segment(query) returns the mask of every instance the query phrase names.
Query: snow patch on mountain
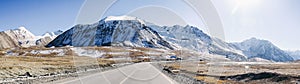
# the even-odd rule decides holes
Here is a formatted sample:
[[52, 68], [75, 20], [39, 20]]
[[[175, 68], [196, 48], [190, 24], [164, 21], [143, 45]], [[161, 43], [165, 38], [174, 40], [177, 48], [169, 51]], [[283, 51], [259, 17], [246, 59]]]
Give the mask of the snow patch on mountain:
[[109, 16], [105, 18], [104, 19], [105, 22], [111, 21], [115, 21], [126, 20], [134, 20], [138, 21], [142, 24], [145, 24], [144, 20], [140, 19], [136, 17], [129, 16], [123, 15], [125, 16]]
[[66, 52], [64, 49], [55, 49], [51, 50], [33, 50], [28, 53], [35, 54], [48, 54], [57, 53], [57, 56], [64, 56]]
[[76, 48], [71, 48], [72, 51], [75, 51], [73, 52], [79, 56], [86, 56], [93, 57], [98, 58], [96, 57], [101, 57], [105, 54], [100, 51], [96, 50], [89, 50], [78, 47]]
[[253, 57], [255, 58], [250, 58], [249, 61], [252, 62], [272, 62], [272, 61], [265, 59], [257, 57]]

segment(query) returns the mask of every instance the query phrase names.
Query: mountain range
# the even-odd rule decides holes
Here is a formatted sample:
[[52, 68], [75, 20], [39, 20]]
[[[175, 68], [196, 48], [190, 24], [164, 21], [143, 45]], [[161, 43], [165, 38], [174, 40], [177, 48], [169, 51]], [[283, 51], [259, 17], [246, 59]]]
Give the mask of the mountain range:
[[118, 46], [135, 47], [158, 48], [170, 50], [184, 50], [193, 51], [210, 54], [220, 55], [235, 61], [268, 61], [281, 62], [292, 61], [299, 58], [291, 52], [284, 51], [274, 45], [270, 42], [266, 40], [262, 40], [254, 38], [249, 39], [242, 42], [230, 43], [225, 42], [220, 39], [210, 36], [198, 28], [189, 25], [185, 26], [176, 25], [172, 26], [159, 26], [149, 22], [143, 20], [136, 17], [126, 16], [108, 16], [93, 24], [78, 24], [66, 31], [47, 32], [42, 36], [36, 36], [31, 33], [23, 27], [17, 29], [0, 32], [0, 39], [4, 39], [0, 41], [0, 49], [18, 47], [23, 47], [43, 45], [47, 47], [51, 47], [53, 46], [57, 47], [70, 46], [80, 47], [89, 46]]
[[188, 50], [195, 51], [203, 53], [215, 54], [224, 56], [227, 58], [237, 61], [247, 61], [248, 59], [255, 58], [267, 59], [267, 60], [279, 62], [292, 61], [293, 59], [291, 56], [268, 41], [264, 40], [260, 40], [253, 38], [240, 43], [228, 43], [217, 38], [212, 37], [205, 33], [201, 30], [199, 28], [187, 25], [188, 26], [173, 25], [175, 26], [160, 26], [147, 22], [136, 17], [126, 16], [109, 16], [93, 24], [80, 24], [73, 27], [62, 34], [49, 43], [46, 47], [54, 46], [59, 47], [68, 45], [81, 47], [82, 46], [123, 46], [138, 47], [157, 48], [161, 48], [173, 50]]
[[[18, 47], [22, 47], [39, 46], [44, 46], [54, 39], [55, 37], [61, 33], [63, 32], [59, 30], [54, 33], [52, 32], [45, 33], [43, 36], [36, 36], [29, 31], [24, 27], [20, 27], [16, 29], [14, 29], [3, 31], [0, 32], [0, 49], [13, 48]], [[47, 34], [50, 33], [52, 34]]]

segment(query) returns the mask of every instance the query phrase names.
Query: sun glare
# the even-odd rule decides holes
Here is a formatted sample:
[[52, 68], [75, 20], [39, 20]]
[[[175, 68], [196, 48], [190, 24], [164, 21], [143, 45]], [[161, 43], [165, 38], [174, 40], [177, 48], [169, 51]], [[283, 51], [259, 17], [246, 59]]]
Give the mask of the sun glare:
[[261, 0], [236, 0], [237, 5], [241, 6], [242, 7], [254, 7], [260, 4]]
[[236, 5], [235, 6], [232, 11], [232, 14], [234, 14], [239, 10], [244, 10], [245, 9], [246, 10], [255, 9], [253, 8], [258, 7], [262, 0], [235, 0]]

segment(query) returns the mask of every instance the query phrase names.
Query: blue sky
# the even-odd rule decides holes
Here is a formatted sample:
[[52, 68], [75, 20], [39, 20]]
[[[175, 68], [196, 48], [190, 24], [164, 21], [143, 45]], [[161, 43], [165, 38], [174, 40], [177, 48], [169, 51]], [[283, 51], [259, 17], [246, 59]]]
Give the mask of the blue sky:
[[[280, 48], [293, 50], [300, 49], [300, 39], [298, 39], [300, 35], [300, 0], [212, 0], [222, 20], [224, 28], [226, 41], [229, 42], [237, 42], [254, 37], [269, 40]], [[0, 31], [17, 28], [20, 26], [24, 26], [35, 34], [40, 35], [48, 31], [55, 31], [59, 29], [66, 30], [74, 26], [76, 22], [75, 20], [81, 6], [84, 2], [84, 0], [0, 0]], [[135, 1], [131, 0], [125, 1], [126, 0], [121, 0], [110, 8], [103, 16], [128, 14], [131, 15], [139, 15], [146, 12], [142, 10], [151, 10], [147, 12], [149, 13], [156, 11], [156, 15], [151, 16], [160, 19], [166, 19], [176, 17], [177, 14], [182, 19], [174, 19], [167, 22], [162, 20], [163, 22], [155, 21], [153, 22], [162, 23], [159, 25], [172, 25], [172, 23], [181, 25], [188, 24], [199, 27], [206, 32], [206, 28], [202, 28], [203, 24], [197, 18], [193, 18], [194, 15], [192, 10], [182, 4], [180, 0], [159, 0], [155, 1], [145, 0], [139, 0]], [[140, 7], [144, 5], [153, 5], [153, 7], [162, 8], [158, 10], [152, 10], [149, 6], [145, 7]], [[139, 16], [153, 21], [147, 13], [143, 16]], [[169, 11], [161, 14], [160, 16], [158, 13], [164, 12], [159, 10], [168, 10]], [[137, 5], [130, 5], [133, 1]], [[170, 16], [170, 12], [174, 12], [174, 15]], [[160, 5], [164, 5], [166, 7], [160, 7]], [[168, 17], [159, 17], [163, 15]], [[97, 20], [102, 18], [100, 16]], [[92, 10], [97, 10], [96, 8]]]
[[[236, 42], [252, 37], [269, 40], [270, 41], [282, 49], [291, 50], [300, 50], [300, 44], [299, 46], [300, 40], [299, 38], [300, 34], [300, 0], [213, 0], [216, 7], [222, 20], [224, 26], [226, 41], [232, 42]], [[237, 4], [241, 4], [238, 7]]]
[[[106, 8], [96, 10], [99, 8], [103, 7], [103, 5], [98, 5], [101, 4], [101, 3], [105, 5], [109, 4], [111, 3], [106, 3], [110, 0], [104, 1], [106, 2], [99, 0], [92, 0], [85, 3], [89, 5], [88, 6], [83, 8], [84, 12], [83, 12], [82, 16], [79, 16], [78, 24], [94, 23], [107, 16], [117, 16], [124, 15], [135, 16], [145, 20], [148, 22], [154, 23], [158, 25], [170, 26], [178, 24], [178, 25], [182, 25], [184, 26], [188, 24], [191, 25], [196, 26], [202, 29], [206, 29], [202, 27], [203, 25], [201, 18], [198, 17], [191, 7], [190, 7], [182, 0], [116, 0], [116, 2], [106, 9]], [[101, 11], [106, 11], [102, 13]], [[94, 4], [96, 3], [100, 3], [98, 4]]]
[[78, 12], [84, 0], [1, 0], [0, 3], [0, 11], [1, 9], [0, 18], [0, 31], [17, 28], [20, 26], [24, 26], [29, 30], [36, 35], [41, 35], [46, 32], [48, 31], [50, 32], [54, 31], [59, 30], [59, 29], [64, 30], [68, 29], [73, 26]]

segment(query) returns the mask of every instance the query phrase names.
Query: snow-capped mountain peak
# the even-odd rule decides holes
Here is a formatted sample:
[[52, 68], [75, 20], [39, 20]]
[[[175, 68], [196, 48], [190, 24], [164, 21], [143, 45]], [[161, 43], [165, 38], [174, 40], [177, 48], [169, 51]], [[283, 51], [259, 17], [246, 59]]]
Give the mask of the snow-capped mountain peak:
[[12, 33], [16, 34], [16, 37], [20, 39], [26, 39], [24, 38], [29, 39], [34, 39], [35, 37], [34, 36], [36, 35], [33, 34], [24, 27], [22, 26], [18, 28], [10, 31], [12, 31]]
[[37, 36], [37, 38], [41, 38], [50, 37], [52, 39], [56, 38], [56, 37], [62, 33], [64, 32], [60, 30], [57, 31], [53, 32], [47, 32], [41, 36]]
[[248, 39], [242, 42], [247, 43], [259, 43], [272, 44], [271, 42], [266, 40], [260, 39], [253, 37], [249, 39]]
[[20, 26], [18, 29], [20, 30], [27, 31], [28, 31], [24, 26]]
[[45, 37], [50, 36], [48, 37], [54, 36], [54, 33], [52, 32], [47, 32], [41, 36]]
[[105, 18], [104, 19], [105, 22], [114, 21], [127, 20], [135, 20], [139, 22], [140, 22], [140, 23], [145, 25], [145, 21], [136, 17], [129, 16], [123, 15], [125, 16], [108, 16]]

